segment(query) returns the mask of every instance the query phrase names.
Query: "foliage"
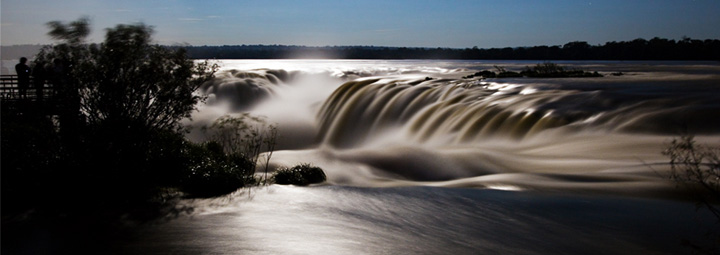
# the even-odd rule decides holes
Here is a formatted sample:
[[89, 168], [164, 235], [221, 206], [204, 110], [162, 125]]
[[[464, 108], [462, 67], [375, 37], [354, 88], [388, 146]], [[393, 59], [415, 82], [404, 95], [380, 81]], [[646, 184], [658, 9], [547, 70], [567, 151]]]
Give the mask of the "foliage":
[[493, 66], [497, 69], [498, 72], [496, 76], [496, 78], [513, 78], [522, 77], [522, 74], [516, 73], [518, 72], [507, 71], [505, 68], [497, 66]]
[[58, 21], [53, 21], [46, 23], [51, 29], [48, 33], [53, 39], [66, 41], [70, 44], [74, 45], [83, 43], [85, 38], [90, 34], [89, 23], [89, 18], [84, 17], [65, 25]]
[[326, 176], [324, 172], [321, 168], [306, 163], [304, 164], [297, 165], [291, 168], [282, 168], [276, 171], [273, 177], [274, 183], [279, 184], [287, 185], [289, 184], [293, 185], [306, 186], [310, 184], [318, 183], [322, 183], [326, 180]]
[[546, 78], [569, 78], [592, 77], [602, 77], [602, 75], [597, 72], [586, 72], [582, 70], [569, 69], [551, 62], [546, 62], [535, 65], [534, 67], [527, 67], [522, 71], [520, 73], [511, 71], [507, 71], [504, 67], [494, 66], [497, 71], [483, 70], [467, 76], [462, 77], [466, 79], [475, 77], [490, 78], [516, 78], [523, 77]]
[[[50, 63], [48, 80], [57, 88], [59, 103], [58, 118], [48, 118], [41, 114], [24, 116], [2, 116], [3, 184], [18, 182], [15, 186], [3, 186], [3, 201], [7, 201], [7, 191], [15, 191], [10, 200], [27, 201], [28, 205], [19, 205], [12, 209], [34, 208], [59, 214], [76, 213], [90, 214], [98, 210], [114, 214], [144, 206], [166, 187], [212, 187], [214, 191], [228, 189], [246, 184], [248, 159], [215, 154], [207, 145], [194, 145], [185, 140], [180, 120], [189, 116], [202, 98], [194, 93], [202, 83], [212, 78], [217, 68], [206, 63], [195, 64], [182, 49], [172, 49], [152, 44], [152, 28], [143, 24], [121, 25], [107, 30], [105, 41], [100, 44], [85, 44], [85, 38], [90, 32], [87, 18], [69, 23], [49, 22], [50, 36], [59, 40], [58, 44], [43, 49], [36, 57], [36, 61]], [[17, 160], [8, 160], [9, 148], [17, 151]], [[183, 176], [187, 169], [195, 171], [198, 175]], [[209, 179], [195, 178], [195, 176], [217, 175]], [[37, 117], [35, 121], [25, 122], [20, 119]], [[198, 152], [198, 157], [189, 153]], [[227, 176], [241, 176], [234, 179]]]
[[42, 116], [17, 116], [3, 112], [0, 122], [1, 133], [0, 142], [2, 157], [0, 169], [2, 169], [1, 188], [2, 214], [6, 215], [15, 213], [22, 208], [30, 207], [35, 202], [44, 195], [41, 190], [52, 170], [58, 166], [60, 154], [60, 145], [53, 123], [49, 118]]
[[689, 135], [685, 135], [675, 139], [661, 152], [670, 159], [671, 172], [669, 178], [673, 180], [679, 185], [693, 189], [697, 191], [699, 208], [703, 207], [708, 209], [716, 218], [716, 226], [706, 233], [709, 242], [703, 243], [699, 243], [689, 240], [683, 239], [683, 244], [692, 248], [694, 252], [705, 254], [720, 254], [720, 230], [717, 229], [717, 224], [720, 224], [720, 208], [717, 206], [720, 201], [720, 148], [696, 144], [693, 136]]
[[212, 77], [217, 68], [206, 63], [196, 64], [186, 56], [184, 49], [173, 50], [152, 44], [152, 28], [143, 24], [127, 25], [118, 25], [114, 28], [107, 29], [105, 41], [99, 45], [84, 44], [84, 39], [89, 33], [89, 25], [86, 18], [66, 24], [57, 21], [49, 22], [50, 36], [62, 42], [54, 46], [43, 49], [36, 57], [37, 61], [53, 63], [52, 81], [59, 90], [62, 106], [60, 112], [60, 135], [65, 141], [64, 148], [78, 158], [103, 159], [98, 162], [87, 162], [91, 168], [97, 163], [107, 165], [109, 175], [145, 176], [156, 177], [149, 163], [150, 151], [154, 145], [160, 143], [158, 134], [169, 132], [179, 133], [181, 129], [180, 120], [189, 117], [195, 106], [202, 98], [194, 93], [201, 84]]
[[255, 174], [259, 158], [263, 155], [266, 170], [275, 145], [277, 134], [277, 127], [273, 124], [268, 124], [264, 118], [253, 116], [246, 113], [234, 117], [227, 115], [220, 118], [208, 127], [204, 127], [204, 131], [208, 134], [210, 141], [202, 144], [187, 144], [184, 155], [187, 160], [187, 166], [185, 172], [181, 178], [181, 189], [192, 196], [208, 197], [229, 193], [239, 188], [258, 183]]
[[702, 203], [720, 220], [720, 209], [714, 203], [720, 202], [720, 148], [707, 146], [696, 144], [693, 136], [688, 135], [675, 139], [661, 152], [670, 159], [671, 172], [670, 178], [679, 184], [700, 188], [703, 193], [710, 195], [701, 199]]
[[253, 163], [247, 158], [237, 154], [226, 155], [221, 145], [215, 142], [209, 142], [201, 144], [189, 144], [186, 148], [185, 154], [188, 161], [188, 166], [180, 181], [180, 186], [183, 191], [188, 193], [192, 196], [199, 197], [207, 197], [220, 195], [229, 193], [239, 188], [257, 183], [252, 169]]
[[530, 77], [545, 78], [557, 78], [580, 77], [602, 77], [602, 75], [597, 72], [587, 72], [580, 70], [569, 70], [562, 66], [549, 62], [538, 64], [532, 68], [528, 67], [520, 73], [524, 76]]
[[[688, 38], [677, 40], [656, 37], [648, 40], [640, 38], [627, 41], [613, 41], [595, 45], [591, 45], [586, 42], [570, 42], [563, 45], [542, 45], [526, 47], [484, 48], [475, 47], [467, 48], [388, 47], [382, 46], [326, 46], [322, 47], [304, 46], [260, 45], [187, 46], [180, 46], [188, 50], [188, 55], [194, 59], [279, 59], [317, 57], [343, 59], [460, 59], [493, 60], [543, 60], [547, 61], [570, 60], [720, 60], [720, 40], [716, 38], [703, 40]], [[3, 59], [17, 59], [23, 56], [28, 56], [27, 51], [36, 52], [37, 48], [33, 45], [6, 46], [2, 45]], [[22, 54], [17, 51], [23, 47]], [[178, 46], [173, 46], [169, 48], [181, 48]]]
[[507, 60], [678, 60], [720, 60], [720, 39], [710, 39], [702, 40], [687, 38], [680, 40], [674, 40], [655, 37], [649, 40], [639, 38], [631, 41], [614, 41], [599, 45], [591, 45], [586, 42], [577, 41], [567, 43], [563, 45], [544, 45], [528, 47], [482, 48], [475, 47], [462, 49], [456, 48], [430, 48], [420, 47], [416, 48], [400, 47], [366, 46], [335, 46], [317, 47], [266, 45], [194, 46], [188, 48], [190, 57], [200, 59], [270, 59], [301, 58], [305, 56], [320, 56], [329, 58], [348, 59], [464, 59]]
[[203, 82], [212, 78], [217, 66], [202, 63], [196, 64], [187, 57], [184, 49], [163, 47], [152, 44], [152, 28], [142, 24], [117, 26], [107, 30], [106, 40], [97, 46], [84, 43], [90, 29], [86, 18], [68, 24], [49, 22], [50, 36], [61, 41], [57, 45], [46, 47], [36, 56], [36, 61], [48, 62], [48, 79], [58, 90], [59, 116], [49, 117], [40, 113], [2, 114], [2, 189], [3, 213], [18, 214], [32, 210], [48, 217], [70, 217], [82, 220], [98, 217], [109, 218], [155, 217], [175, 206], [169, 203], [176, 195], [168, 196], [168, 191], [199, 197], [215, 196], [229, 193], [241, 187], [258, 184], [255, 173], [258, 164], [264, 164], [267, 172], [277, 136], [277, 127], [261, 118], [245, 114], [237, 117], [224, 116], [206, 130], [212, 135], [209, 143], [196, 144], [186, 140], [180, 120], [189, 116], [197, 103], [204, 99], [194, 93]]
[[252, 116], [248, 113], [244, 113], [237, 116], [226, 115], [219, 118], [209, 127], [205, 127], [205, 131], [208, 135], [210, 140], [220, 145], [225, 153], [229, 155], [235, 155], [246, 158], [251, 162], [251, 170], [254, 174], [257, 169], [258, 160], [263, 157], [264, 168], [266, 175], [269, 166], [269, 162], [275, 147], [277, 136], [277, 125], [268, 123], [263, 117]]
[[87, 45], [79, 44], [87, 33], [87, 21], [82, 20], [66, 25], [56, 22], [47, 23], [52, 27], [51, 35], [66, 42], [44, 50], [36, 57], [39, 61], [50, 62], [56, 58], [66, 62], [68, 80], [63, 84], [73, 94], [78, 94], [82, 116], [91, 124], [110, 123], [117, 126], [138, 125], [146, 129], [178, 129], [179, 120], [188, 117], [201, 97], [193, 94], [203, 83], [211, 78], [217, 67], [206, 63], [196, 64], [187, 57], [184, 49], [174, 50], [151, 44], [152, 28], [143, 24], [129, 25], [119, 25], [114, 28], [108, 29], [104, 43], [97, 45]]

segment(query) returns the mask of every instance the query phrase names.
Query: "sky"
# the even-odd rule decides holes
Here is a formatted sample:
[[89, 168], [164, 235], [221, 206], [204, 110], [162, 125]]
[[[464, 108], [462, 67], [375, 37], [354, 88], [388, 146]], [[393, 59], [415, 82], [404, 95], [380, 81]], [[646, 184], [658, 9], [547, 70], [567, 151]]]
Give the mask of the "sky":
[[4, 45], [51, 43], [45, 23], [52, 21], [69, 22], [85, 16], [90, 18], [92, 30], [89, 42], [102, 42], [106, 29], [120, 24], [144, 23], [155, 28], [154, 40], [158, 43], [168, 45], [221, 45], [266, 44], [318, 46], [357, 45], [466, 48], [476, 46], [480, 48], [515, 47], [545, 45], [561, 45], [573, 41], [586, 41], [593, 45], [613, 41], [626, 41], [638, 38], [650, 39], [656, 37], [675, 39], [686, 37], [697, 39], [720, 39], [720, 0], [615, 0], [593, 1], [567, 0], [372, 0], [357, 1], [281, 0], [83, 0], [0, 0], [0, 44]]

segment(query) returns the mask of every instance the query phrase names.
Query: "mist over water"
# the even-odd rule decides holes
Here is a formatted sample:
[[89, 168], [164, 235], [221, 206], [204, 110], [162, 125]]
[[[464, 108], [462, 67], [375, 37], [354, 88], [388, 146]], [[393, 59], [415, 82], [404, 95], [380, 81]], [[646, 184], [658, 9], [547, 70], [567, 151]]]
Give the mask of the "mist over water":
[[[715, 92], [720, 86], [720, 66], [711, 62], [559, 62], [567, 67], [601, 72], [606, 77], [549, 79], [529, 78], [484, 79], [462, 77], [481, 70], [492, 70], [497, 66], [518, 71], [537, 62], [411, 61], [314, 60], [262, 61], [223, 60], [217, 78], [202, 88], [210, 99], [193, 118], [192, 126], [206, 125], [221, 115], [245, 112], [265, 116], [280, 127], [279, 151], [274, 154], [272, 164], [276, 166], [289, 166], [307, 161], [325, 169], [331, 184], [367, 186], [372, 187], [418, 185], [493, 188], [518, 190], [531, 189], [571, 189], [577, 191], [654, 194], [671, 186], [662, 175], [667, 169], [660, 153], [665, 143], [682, 133], [698, 134], [701, 143], [718, 143], [720, 124], [720, 97]], [[199, 141], [203, 139], [197, 130], [190, 137]], [[610, 75], [622, 71], [622, 76]]]
[[714, 216], [706, 210], [698, 210], [667, 177], [667, 159], [660, 154], [666, 144], [683, 132], [695, 133], [697, 142], [720, 146], [720, 97], [716, 92], [720, 84], [720, 67], [717, 63], [661, 62], [560, 62], [569, 67], [602, 72], [606, 77], [551, 79], [466, 79], [461, 77], [499, 65], [516, 72], [533, 62], [277, 60], [221, 60], [222, 71], [198, 93], [206, 93], [209, 98], [186, 123], [194, 128], [188, 135], [194, 141], [205, 140], [201, 128], [223, 115], [247, 112], [263, 116], [280, 126], [278, 149], [273, 155], [271, 166], [290, 166], [300, 163], [312, 163], [325, 169], [329, 186], [301, 187], [276, 185], [242, 189], [225, 197], [180, 201], [194, 212], [157, 225], [142, 226], [132, 241], [115, 251], [133, 253], [332, 254], [683, 254], [692, 250], [679, 244], [684, 238], [700, 245], [716, 243], [703, 235], [717, 229]]

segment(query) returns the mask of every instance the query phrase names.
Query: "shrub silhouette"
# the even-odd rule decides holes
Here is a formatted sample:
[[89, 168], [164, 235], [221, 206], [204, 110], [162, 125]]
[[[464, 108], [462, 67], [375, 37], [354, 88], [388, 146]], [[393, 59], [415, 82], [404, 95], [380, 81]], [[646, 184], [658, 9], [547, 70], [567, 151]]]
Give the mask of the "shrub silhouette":
[[273, 179], [276, 184], [289, 185], [293, 185], [306, 186], [310, 184], [319, 183], [326, 181], [326, 176], [324, 172], [321, 168], [306, 163], [304, 164], [297, 165], [291, 168], [282, 168], [276, 171], [274, 175], [273, 174]]
[[720, 148], [707, 146], [696, 144], [693, 136], [688, 135], [673, 139], [671, 143], [661, 152], [670, 159], [671, 172], [669, 178], [681, 185], [687, 185], [692, 188], [698, 188], [704, 196], [700, 197], [700, 202], [716, 216], [719, 223], [720, 221], [720, 208], [718, 208], [716, 203], [720, 201]]
[[[162, 47], [152, 43], [152, 28], [143, 24], [120, 25], [107, 30], [105, 41], [100, 44], [86, 44], [85, 39], [90, 29], [86, 18], [68, 24], [49, 22], [50, 36], [60, 41], [57, 45], [45, 47], [36, 57], [37, 62], [54, 63], [49, 79], [58, 90], [59, 118], [57, 124], [36, 126], [43, 129], [41, 133], [57, 138], [57, 146], [35, 143], [52, 149], [44, 152], [47, 158], [35, 161], [52, 163], [32, 164], [27, 159], [20, 162], [7, 162], [3, 156], [3, 182], [17, 180], [4, 178], [25, 171], [30, 166], [40, 174], [27, 185], [45, 191], [45, 198], [34, 200], [32, 207], [65, 213], [90, 213], [94, 210], [104, 210], [116, 215], [139, 206], [146, 206], [148, 201], [156, 198], [159, 191], [168, 186], [178, 186], [184, 169], [192, 165], [193, 161], [183, 148], [190, 145], [184, 138], [180, 120], [189, 116], [203, 98], [193, 93], [202, 83], [212, 78], [218, 67], [203, 63], [197, 64], [187, 57], [183, 49]], [[232, 158], [210, 157], [213, 163], [232, 162], [236, 165], [244, 165], [244, 161]], [[32, 194], [12, 194], [18, 200], [29, 199]], [[226, 174], [225, 168], [212, 171], [204, 167], [206, 173]], [[35, 116], [46, 120], [38, 123], [53, 123], [48, 116]], [[3, 115], [3, 122], [21, 117]], [[17, 128], [19, 135], [32, 134]], [[8, 129], [3, 125], [3, 140]], [[4, 152], [7, 144], [3, 141]], [[3, 185], [3, 197], [6, 190]]]
[[252, 175], [256, 172], [259, 162], [264, 166], [264, 179], [266, 182], [269, 163], [274, 151], [278, 132], [277, 125], [269, 123], [265, 118], [257, 116], [253, 116], [248, 113], [243, 113], [237, 116], [225, 115], [219, 118], [209, 127], [203, 128], [210, 140], [218, 144], [226, 154], [245, 158], [250, 162], [249, 171]]
[[523, 71], [522, 70], [521, 75], [528, 77], [545, 78], [560, 78], [583, 77], [602, 77], [602, 75], [597, 72], [586, 72], [582, 70], [569, 70], [562, 66], [549, 62], [538, 64], [532, 68], [528, 67]]
[[519, 73], [518, 72], [508, 71], [503, 67], [498, 66], [494, 66], [497, 71], [495, 72], [487, 70], [480, 71], [468, 76], [464, 76], [463, 78], [467, 79], [475, 77], [490, 78], [517, 78], [522, 77], [545, 78], [550, 78], [595, 77], [600, 77], [604, 76], [596, 72], [586, 72], [582, 70], [569, 70], [557, 64], [548, 62], [538, 64], [533, 67], [527, 67]]
[[185, 152], [188, 165], [180, 182], [180, 186], [183, 191], [194, 197], [210, 197], [229, 193], [239, 188], [257, 183], [254, 177], [253, 164], [247, 157], [243, 157], [237, 154], [226, 155], [221, 145], [215, 142], [209, 142], [201, 144], [189, 144]]
[[174, 50], [152, 44], [152, 28], [143, 24], [127, 25], [119, 25], [107, 31], [105, 42], [99, 45], [79, 44], [84, 40], [74, 37], [87, 35], [84, 33], [76, 33], [75, 30], [85, 31], [89, 28], [77, 28], [88, 24], [77, 21], [67, 27], [58, 22], [48, 23], [53, 29], [52, 34], [58, 34], [64, 31], [69, 34], [64, 36], [54, 35], [55, 38], [62, 38], [66, 42], [41, 51], [35, 58], [49, 62], [59, 59], [66, 63], [66, 76], [64, 83], [60, 85], [71, 94], [76, 94], [79, 98], [80, 115], [91, 125], [101, 125], [107, 123], [112, 128], [129, 125], [151, 130], [180, 129], [179, 120], [188, 117], [201, 97], [193, 94], [204, 82], [212, 78], [217, 67], [206, 63], [196, 64], [186, 56], [185, 50], [181, 48]]
[[715, 226], [705, 236], [708, 242], [699, 242], [685, 239], [681, 240], [683, 244], [692, 248], [694, 252], [705, 254], [716, 254], [720, 253], [720, 247], [717, 242], [720, 241], [720, 229], [718, 229], [720, 222], [720, 208], [717, 206], [720, 201], [720, 148], [696, 144], [693, 136], [689, 135], [685, 135], [675, 139], [663, 150], [662, 154], [668, 157], [671, 168], [669, 178], [674, 181], [680, 186], [693, 190], [697, 195], [697, 200], [698, 208], [706, 207], [715, 217]]

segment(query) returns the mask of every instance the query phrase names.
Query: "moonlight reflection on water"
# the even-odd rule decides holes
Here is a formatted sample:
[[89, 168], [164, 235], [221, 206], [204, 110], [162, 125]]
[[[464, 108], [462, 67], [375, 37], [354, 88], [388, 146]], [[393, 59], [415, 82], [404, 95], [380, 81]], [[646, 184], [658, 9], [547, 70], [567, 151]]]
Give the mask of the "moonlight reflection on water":
[[84, 229], [36, 229], [22, 242], [37, 243], [51, 241], [62, 250], [141, 254], [609, 254], [678, 254], [692, 251], [680, 243], [685, 239], [706, 244], [705, 233], [718, 230], [709, 211], [697, 210], [665, 176], [669, 168], [661, 149], [680, 131], [696, 132], [698, 143], [720, 145], [720, 108], [717, 90], [720, 85], [720, 66], [713, 62], [559, 62], [570, 67], [600, 72], [605, 77], [553, 79], [523, 78], [486, 79], [461, 77], [498, 66], [517, 71], [536, 62], [510, 61], [500, 62], [466, 61], [220, 60], [222, 68], [216, 79], [202, 88], [210, 99], [185, 123], [193, 127], [187, 137], [194, 141], [204, 141], [201, 127], [228, 113], [262, 115], [279, 126], [279, 140], [270, 165], [287, 166], [309, 162], [326, 170], [327, 184], [313, 187], [273, 186], [243, 189], [225, 197], [180, 201], [194, 211], [162, 221], [128, 228], [119, 234], [88, 235]]
[[[675, 186], [663, 177], [667, 161], [659, 151], [682, 128], [697, 133], [701, 143], [718, 144], [717, 94], [720, 67], [715, 63], [654, 62], [650, 63], [605, 62], [566, 62], [569, 66], [602, 72], [606, 77], [575, 79], [464, 79], [459, 77], [497, 65], [516, 71], [533, 62], [400, 61], [317, 61], [221, 61], [226, 72], [235, 72], [232, 77], [217, 82], [214, 90], [207, 90], [216, 103], [200, 107], [193, 124], [206, 123], [219, 115], [244, 111], [266, 116], [281, 126], [279, 148], [271, 163], [278, 167], [310, 161], [326, 170], [330, 186], [308, 188], [275, 186], [245, 192], [219, 206], [207, 206], [208, 201], [193, 201], [199, 212], [145, 230], [144, 235], [158, 242], [141, 242], [134, 248], [163, 251], [169, 248], [181, 253], [206, 252], [272, 254], [362, 253], [369, 254], [465, 254], [488, 253], [532, 254], [673, 254], [689, 252], [680, 240], [708, 241], [701, 235], [715, 228], [710, 213], [695, 210], [692, 203], [682, 202]], [[237, 92], [251, 88], [265, 94], [254, 103], [232, 108]], [[624, 76], [611, 76], [612, 72], [623, 72]]]

